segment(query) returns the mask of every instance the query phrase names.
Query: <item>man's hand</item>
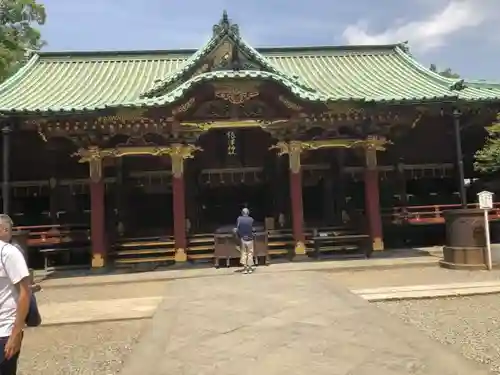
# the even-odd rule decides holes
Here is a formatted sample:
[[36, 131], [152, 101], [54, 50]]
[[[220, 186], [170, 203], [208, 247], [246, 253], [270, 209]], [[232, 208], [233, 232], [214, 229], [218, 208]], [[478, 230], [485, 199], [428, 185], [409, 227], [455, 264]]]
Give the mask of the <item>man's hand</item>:
[[5, 346], [4, 351], [4, 355], [6, 360], [10, 359], [20, 351], [22, 341], [23, 333], [21, 332], [16, 334], [13, 333], [9, 338]]

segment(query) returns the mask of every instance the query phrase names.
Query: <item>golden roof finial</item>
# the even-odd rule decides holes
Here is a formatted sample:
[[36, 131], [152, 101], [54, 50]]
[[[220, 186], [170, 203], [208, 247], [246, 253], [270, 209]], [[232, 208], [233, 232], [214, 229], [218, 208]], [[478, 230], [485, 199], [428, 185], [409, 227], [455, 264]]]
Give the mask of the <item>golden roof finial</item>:
[[220, 34], [229, 33], [231, 33], [237, 36], [239, 36], [239, 28], [237, 24], [235, 24], [231, 23], [226, 10], [223, 10], [223, 13], [221, 18], [218, 24], [213, 25], [213, 35], [214, 37]]

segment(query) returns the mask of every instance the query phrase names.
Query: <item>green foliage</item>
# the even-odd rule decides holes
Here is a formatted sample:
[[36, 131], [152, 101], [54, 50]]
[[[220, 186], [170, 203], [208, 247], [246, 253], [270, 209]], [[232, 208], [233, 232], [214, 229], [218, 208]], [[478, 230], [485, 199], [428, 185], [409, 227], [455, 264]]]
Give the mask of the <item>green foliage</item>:
[[6, 78], [22, 64], [26, 51], [39, 50], [44, 44], [39, 31], [34, 25], [44, 25], [46, 17], [45, 7], [36, 0], [0, 0], [0, 82]]
[[499, 114], [495, 123], [488, 127], [486, 127], [488, 134], [484, 147], [480, 150], [476, 152], [475, 159], [474, 168], [478, 171], [485, 173], [490, 173], [495, 172], [500, 170], [500, 114]]
[[457, 79], [460, 78], [460, 75], [452, 71], [451, 68], [448, 68], [442, 71], [438, 71], [437, 67], [435, 64], [431, 64], [430, 69], [432, 71], [439, 74], [444, 77], [453, 79]]

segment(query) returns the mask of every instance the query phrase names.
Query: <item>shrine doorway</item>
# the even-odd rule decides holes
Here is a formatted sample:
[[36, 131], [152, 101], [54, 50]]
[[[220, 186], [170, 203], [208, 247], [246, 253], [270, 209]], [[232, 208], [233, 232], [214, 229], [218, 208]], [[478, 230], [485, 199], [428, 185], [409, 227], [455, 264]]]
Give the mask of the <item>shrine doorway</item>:
[[199, 172], [197, 182], [197, 211], [195, 227], [198, 232], [211, 232], [223, 227], [234, 225], [238, 216], [243, 208], [247, 207], [258, 224], [263, 224], [266, 217], [273, 216], [273, 190], [270, 183], [274, 174], [273, 168], [276, 158], [276, 152], [269, 149], [273, 143], [270, 135], [259, 128], [228, 128], [226, 129], [215, 129], [208, 132], [199, 138], [199, 145], [204, 150], [195, 156], [195, 162]]
[[248, 208], [257, 223], [264, 223], [265, 217], [272, 215], [273, 205], [273, 198], [269, 191], [269, 187], [267, 181], [258, 179], [259, 171], [257, 168], [252, 168], [252, 171], [246, 171], [242, 169], [238, 171], [230, 170], [225, 171], [221, 169], [218, 173], [210, 172], [211, 183], [206, 183], [200, 188], [199, 197], [199, 228], [203, 231], [213, 231], [218, 228], [233, 225], [240, 214], [243, 208]]

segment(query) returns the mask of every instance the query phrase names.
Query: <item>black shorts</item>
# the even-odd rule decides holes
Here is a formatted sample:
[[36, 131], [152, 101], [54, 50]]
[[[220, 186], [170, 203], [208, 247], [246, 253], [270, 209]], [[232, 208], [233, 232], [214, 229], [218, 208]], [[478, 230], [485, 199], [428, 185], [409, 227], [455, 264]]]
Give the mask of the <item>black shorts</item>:
[[13, 356], [13, 357], [8, 360], [5, 360], [4, 355], [4, 351], [6, 343], [7, 343], [8, 337], [3, 337], [1, 338], [0, 339], [0, 375], [15, 375], [17, 372], [17, 365], [19, 356], [19, 352]]

